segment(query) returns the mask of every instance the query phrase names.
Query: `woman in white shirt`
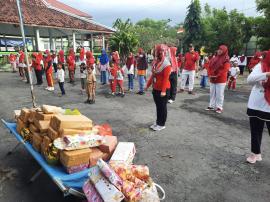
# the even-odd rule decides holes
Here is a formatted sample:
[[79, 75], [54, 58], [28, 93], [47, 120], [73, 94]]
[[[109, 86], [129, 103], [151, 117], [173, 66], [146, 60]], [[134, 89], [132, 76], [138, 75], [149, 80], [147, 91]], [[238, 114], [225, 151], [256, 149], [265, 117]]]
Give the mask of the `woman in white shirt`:
[[269, 80], [270, 74], [270, 50], [265, 53], [265, 56], [261, 63], [257, 64], [254, 68], [252, 72], [247, 79], [248, 84], [254, 85], [253, 86], [249, 99], [247, 113], [249, 117], [250, 121], [251, 137], [251, 150], [252, 154], [247, 158], [247, 162], [254, 164], [255, 163], [262, 160], [261, 151], [260, 146], [261, 148], [261, 143], [263, 131], [265, 123], [267, 124], [268, 131], [270, 135], [270, 78]]

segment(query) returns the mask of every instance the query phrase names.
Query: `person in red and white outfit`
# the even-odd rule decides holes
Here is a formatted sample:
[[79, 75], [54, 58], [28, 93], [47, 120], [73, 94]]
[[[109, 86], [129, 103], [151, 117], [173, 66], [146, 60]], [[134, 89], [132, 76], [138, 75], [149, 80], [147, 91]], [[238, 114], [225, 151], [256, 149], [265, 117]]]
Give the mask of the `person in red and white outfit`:
[[65, 57], [63, 49], [62, 51], [61, 49], [58, 53], [58, 64], [59, 62], [62, 66], [62, 68], [65, 72]]
[[115, 51], [112, 56], [112, 60], [114, 68], [115, 70], [116, 68], [116, 75], [115, 82], [116, 80], [116, 85], [115, 87], [117, 87], [118, 85], [120, 92], [117, 94], [120, 95], [123, 97], [125, 96], [124, 85], [124, 72], [123, 70], [120, 66], [120, 57], [118, 51]]
[[197, 53], [194, 49], [194, 47], [191, 43], [189, 46], [189, 52], [186, 53], [184, 57], [184, 64], [181, 78], [181, 82], [180, 93], [184, 92], [185, 86], [188, 78], [189, 80], [189, 89], [188, 93], [190, 94], [194, 94], [193, 90], [194, 86], [194, 82], [196, 70], [198, 69], [199, 64], [199, 60], [200, 58], [198, 52]]
[[168, 98], [170, 91], [170, 83], [169, 79], [171, 72], [171, 65], [169, 61], [166, 57], [166, 52], [168, 48], [165, 44], [160, 44], [155, 46], [155, 59], [153, 62], [152, 70], [152, 74], [148, 81], [145, 91], [146, 90], [152, 85], [153, 89], [153, 92], [152, 92], [155, 104], [156, 104], [156, 112], [157, 116], [156, 123], [149, 127], [155, 131], [159, 131], [165, 129], [165, 125], [167, 118], [167, 106]]
[[9, 61], [11, 65], [13, 73], [15, 73], [17, 70], [17, 68], [16, 65], [17, 67], [16, 62], [16, 54], [15, 56], [12, 52], [9, 56]]
[[240, 70], [238, 66], [238, 62], [236, 60], [235, 62], [234, 60], [233, 65], [230, 69], [229, 72], [229, 76], [228, 89], [229, 91], [232, 87], [233, 92], [236, 88], [236, 84], [237, 78], [240, 72]]
[[50, 91], [54, 91], [53, 74], [52, 76], [53, 72], [53, 67], [52, 63], [53, 61], [51, 56], [49, 50], [47, 50], [45, 51], [44, 62], [44, 66], [46, 77], [47, 82], [48, 86], [46, 89], [46, 90]]
[[209, 107], [205, 110], [210, 111], [214, 110], [218, 113], [222, 113], [223, 109], [224, 97], [224, 92], [227, 80], [227, 74], [230, 68], [230, 61], [228, 53], [228, 49], [226, 45], [221, 45], [217, 51], [217, 55], [211, 59], [209, 66], [208, 75], [210, 79], [210, 100]]
[[259, 63], [255, 66], [253, 70], [247, 79], [248, 84], [253, 85], [253, 87], [249, 98], [248, 105], [247, 113], [249, 117], [250, 126], [251, 134], [251, 150], [252, 154], [247, 158], [247, 162], [253, 164], [257, 162], [262, 160], [261, 151], [261, 142], [265, 123], [268, 129], [268, 133], [270, 134], [270, 75], [270, 50], [264, 53], [264, 58], [261, 63]]
[[20, 50], [19, 53], [19, 63], [18, 68], [19, 66], [19, 71], [20, 77], [21, 77], [23, 81], [27, 81], [26, 80], [24, 72], [24, 68], [26, 67], [25, 60], [25, 56], [24, 52]]
[[171, 88], [170, 89], [170, 93], [168, 97], [168, 103], [172, 104], [175, 100], [177, 92], [177, 88], [178, 74], [178, 62], [176, 57], [176, 53], [177, 49], [176, 47], [170, 47], [169, 49], [171, 66], [172, 72], [171, 70], [170, 79], [170, 84]]
[[70, 49], [69, 52], [69, 56], [68, 54], [67, 60], [69, 75], [69, 79], [71, 80], [68, 82], [74, 84], [75, 80], [75, 69], [76, 65], [75, 60], [75, 54], [73, 49]]
[[113, 55], [115, 54], [113, 51], [112, 56], [112, 63], [109, 69], [109, 80], [111, 91], [111, 95], [114, 96], [115, 96], [116, 88], [116, 84], [117, 80], [116, 82], [117, 72], [117, 66], [114, 61], [117, 60], [116, 56]]

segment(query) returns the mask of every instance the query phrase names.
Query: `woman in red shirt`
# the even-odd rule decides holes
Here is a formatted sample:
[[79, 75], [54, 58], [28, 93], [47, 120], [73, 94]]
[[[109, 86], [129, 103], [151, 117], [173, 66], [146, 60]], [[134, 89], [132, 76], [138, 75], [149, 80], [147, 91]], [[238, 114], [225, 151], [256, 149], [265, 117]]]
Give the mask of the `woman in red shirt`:
[[9, 61], [11, 65], [13, 72], [14, 74], [17, 70], [16, 65], [16, 54], [15, 56], [12, 52], [9, 57]]
[[152, 74], [147, 84], [146, 91], [152, 84], [153, 90], [153, 95], [154, 101], [156, 105], [157, 118], [156, 123], [149, 127], [155, 131], [159, 131], [165, 129], [165, 124], [167, 117], [167, 105], [170, 87], [170, 83], [169, 79], [171, 71], [171, 66], [170, 62], [166, 59], [165, 55], [168, 48], [166, 45], [160, 44], [155, 47], [155, 55], [156, 59], [153, 62], [152, 70]]
[[205, 109], [208, 111], [213, 110], [214, 110], [218, 113], [222, 113], [223, 109], [224, 96], [224, 92], [226, 84], [227, 78], [227, 74], [230, 68], [230, 61], [228, 53], [228, 49], [226, 45], [221, 45], [217, 51], [217, 55], [211, 59], [209, 66], [208, 75], [210, 79], [210, 100], [209, 107]]

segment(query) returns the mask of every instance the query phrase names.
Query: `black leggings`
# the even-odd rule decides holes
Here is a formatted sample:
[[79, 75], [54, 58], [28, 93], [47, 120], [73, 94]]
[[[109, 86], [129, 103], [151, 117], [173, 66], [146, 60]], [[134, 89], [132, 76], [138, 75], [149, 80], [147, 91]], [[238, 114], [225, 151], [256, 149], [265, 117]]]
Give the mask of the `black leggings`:
[[169, 99], [173, 100], [174, 101], [175, 101], [177, 90], [177, 79], [178, 77], [177, 72], [172, 72], [169, 79], [170, 79], [170, 83], [171, 85]]
[[263, 131], [265, 123], [266, 123], [266, 127], [267, 125], [269, 136], [270, 134], [270, 121], [265, 121], [260, 119], [256, 117], [251, 117], [249, 118], [250, 122], [251, 138], [251, 152], [255, 154], [260, 154], [261, 152], [261, 143]]
[[160, 126], [165, 126], [165, 125], [167, 118], [167, 105], [169, 93], [169, 90], [166, 91], [166, 96], [162, 97], [161, 96], [161, 91], [153, 90], [153, 95], [154, 101], [156, 105], [156, 109], [157, 117], [156, 124]]

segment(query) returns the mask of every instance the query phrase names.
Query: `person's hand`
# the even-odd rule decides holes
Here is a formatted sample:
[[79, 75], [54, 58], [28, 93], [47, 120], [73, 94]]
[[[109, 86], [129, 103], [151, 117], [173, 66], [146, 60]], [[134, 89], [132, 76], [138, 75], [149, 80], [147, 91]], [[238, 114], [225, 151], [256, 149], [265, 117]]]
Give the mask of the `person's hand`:
[[268, 78], [270, 77], [270, 72], [267, 72], [266, 75], [267, 79]]
[[144, 89], [145, 92], [149, 90], [148, 89], [146, 86]]
[[161, 95], [159, 96], [164, 97], [166, 96], [166, 92], [161, 92]]

